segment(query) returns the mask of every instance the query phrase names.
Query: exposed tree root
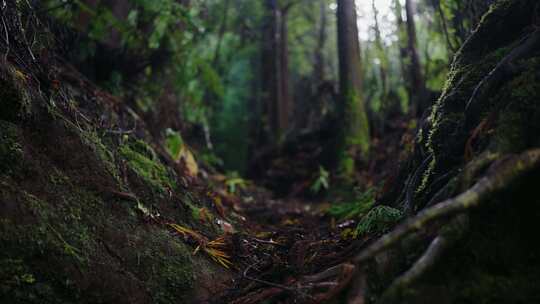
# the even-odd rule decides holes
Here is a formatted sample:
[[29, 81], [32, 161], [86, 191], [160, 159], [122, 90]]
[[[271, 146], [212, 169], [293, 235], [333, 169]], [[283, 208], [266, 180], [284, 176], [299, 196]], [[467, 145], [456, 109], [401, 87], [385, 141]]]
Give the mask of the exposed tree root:
[[468, 215], [462, 214], [454, 218], [449, 224], [444, 227], [442, 232], [431, 243], [425, 252], [415, 263], [410, 269], [396, 279], [388, 289], [384, 293], [378, 303], [398, 303], [401, 296], [406, 292], [408, 288], [420, 278], [436, 264], [448, 249], [461, 239], [467, 230], [469, 225], [468, 224], [469, 219]]
[[433, 154], [429, 154], [431, 155], [427, 156], [415, 172], [412, 177], [407, 187], [406, 192], [406, 200], [404, 206], [406, 214], [413, 214], [414, 212], [413, 199], [415, 190], [416, 190], [421, 180], [421, 177], [425, 172], [429, 165], [433, 159]]
[[466, 115], [476, 110], [479, 101], [484, 100], [488, 95], [491, 92], [500, 85], [503, 80], [509, 75], [515, 74], [516, 70], [514, 65], [517, 60], [524, 59], [536, 50], [537, 50], [540, 45], [540, 30], [539, 28], [522, 39], [519, 45], [514, 49], [496, 65], [496, 67], [485, 77], [479, 83], [474, 90], [472, 95], [468, 101], [466, 107]]
[[509, 157], [495, 164], [487, 175], [479, 180], [473, 187], [454, 198], [442, 202], [422, 211], [416, 216], [407, 220], [369, 246], [354, 258], [354, 262], [358, 264], [367, 261], [377, 254], [395, 244], [409, 234], [423, 228], [428, 224], [443, 218], [447, 218], [451, 216], [482, 205], [490, 195], [505, 188], [512, 182], [530, 171], [540, 165], [540, 149], [533, 149], [517, 155]]

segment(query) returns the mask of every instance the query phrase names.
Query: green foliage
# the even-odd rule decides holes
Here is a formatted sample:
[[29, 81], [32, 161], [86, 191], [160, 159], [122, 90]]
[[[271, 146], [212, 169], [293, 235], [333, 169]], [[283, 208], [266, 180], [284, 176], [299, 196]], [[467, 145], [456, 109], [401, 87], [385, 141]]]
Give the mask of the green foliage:
[[328, 214], [340, 220], [351, 219], [357, 218], [367, 213], [372, 207], [375, 203], [375, 188], [371, 188], [362, 194], [352, 202], [335, 204], [328, 210]]
[[165, 145], [167, 150], [171, 156], [175, 161], [177, 160], [181, 157], [181, 153], [182, 149], [184, 146], [184, 142], [180, 133], [169, 128], [167, 129], [166, 130], [166, 137], [165, 141], [166, 145]]
[[238, 172], [231, 172], [230, 174], [229, 172], [226, 180], [225, 182], [226, 186], [227, 184], [228, 192], [232, 194], [236, 193], [237, 188], [241, 188], [245, 187], [247, 182], [239, 176]]
[[401, 219], [403, 215], [401, 211], [397, 209], [386, 206], [377, 206], [372, 209], [364, 216], [360, 220], [356, 228], [354, 233], [355, 237], [364, 235], [370, 233], [378, 233], [382, 232], [386, 230]]
[[322, 190], [328, 190], [329, 188], [329, 173], [323, 166], [319, 166], [319, 172], [318, 176], [315, 181], [310, 188], [311, 192], [315, 194], [317, 194]]
[[[209, 130], [215, 156], [211, 161], [230, 170], [245, 172], [252, 135], [252, 122], [261, 121], [260, 126], [264, 130], [266, 106], [259, 103], [259, 97], [262, 27], [267, 13], [262, 1], [241, 0], [219, 1], [192, 1], [188, 6], [177, 0], [135, 0], [119, 3], [112, 1], [83, 1], [45, 0], [42, 5], [57, 19], [88, 35], [89, 39], [81, 39], [78, 50], [72, 51], [79, 62], [90, 62], [104, 45], [143, 65], [137, 75], [128, 75], [119, 70], [109, 71], [105, 79], [97, 79], [98, 84], [116, 95], [132, 97], [139, 113], [152, 114], [159, 113], [162, 97], [174, 99], [170, 110], [176, 110], [180, 120]], [[406, 43], [406, 32], [396, 27], [396, 9], [383, 10], [379, 12], [381, 39], [375, 39], [376, 28], [369, 28], [369, 38], [362, 42], [364, 88], [360, 97], [358, 91], [350, 95], [350, 119], [358, 122], [349, 136], [340, 160], [343, 171], [348, 174], [354, 170], [354, 157], [348, 157], [362, 149], [362, 156], [367, 155], [369, 143], [367, 136], [369, 126], [366, 117], [357, 115], [356, 100], [363, 98], [373, 117], [384, 121], [386, 114], [400, 108], [406, 112], [408, 97], [400, 54]], [[337, 74], [337, 51], [335, 1], [324, 0], [320, 1], [296, 1], [287, 12], [288, 32], [288, 53], [291, 92], [299, 95], [294, 97], [294, 106], [300, 108], [299, 100], [308, 100], [317, 94], [320, 79], [315, 74], [315, 58], [321, 55], [324, 73], [322, 80], [336, 83]], [[429, 89], [437, 91], [441, 88], [450, 57], [446, 41], [435, 9], [425, 2], [418, 2], [418, 46]], [[441, 1], [442, 14], [450, 21], [457, 15], [457, 1]], [[178, 147], [178, 140], [168, 136], [169, 144]], [[324, 17], [325, 23], [324, 37], [319, 36]], [[290, 1], [278, 1], [280, 6], [285, 6]], [[319, 192], [325, 186], [319, 182], [317, 187]], [[450, 26], [451, 37], [456, 31]], [[373, 18], [367, 14], [370, 20], [362, 20], [371, 23]], [[450, 43], [457, 47], [459, 41]], [[161, 126], [165, 129], [173, 126]]]

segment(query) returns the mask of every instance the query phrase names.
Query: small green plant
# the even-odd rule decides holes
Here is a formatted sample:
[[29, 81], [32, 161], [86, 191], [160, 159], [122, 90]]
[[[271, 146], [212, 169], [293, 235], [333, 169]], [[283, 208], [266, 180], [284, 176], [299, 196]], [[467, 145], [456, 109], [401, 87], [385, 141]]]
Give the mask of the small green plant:
[[182, 150], [184, 146], [184, 142], [182, 137], [180, 133], [169, 128], [167, 128], [166, 131], [166, 138], [165, 142], [167, 151], [168, 151], [172, 158], [176, 161], [180, 158]]
[[238, 172], [235, 171], [228, 174], [225, 182], [226, 186], [227, 184], [228, 192], [235, 195], [237, 188], [242, 188], [246, 186], [247, 182], [239, 176]]
[[375, 207], [369, 211], [366, 215], [361, 218], [356, 228], [355, 233], [355, 237], [361, 236], [370, 233], [377, 233], [382, 232], [386, 230], [401, 219], [403, 215], [401, 211], [397, 209], [391, 207], [385, 206], [380, 205]]
[[321, 189], [328, 190], [329, 188], [329, 173], [323, 166], [319, 166], [319, 172], [318, 176], [315, 181], [312, 185], [310, 189], [312, 193], [316, 194], [320, 193]]
[[329, 209], [328, 212], [330, 215], [340, 220], [351, 219], [356, 218], [365, 214], [372, 208], [375, 202], [375, 188], [369, 188], [368, 190], [360, 194], [357, 199], [352, 202], [336, 204]]

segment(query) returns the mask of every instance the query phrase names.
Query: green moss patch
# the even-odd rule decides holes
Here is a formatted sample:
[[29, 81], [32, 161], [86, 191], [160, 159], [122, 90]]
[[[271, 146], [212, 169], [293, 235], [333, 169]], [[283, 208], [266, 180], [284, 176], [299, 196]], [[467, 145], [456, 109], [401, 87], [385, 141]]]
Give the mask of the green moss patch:
[[153, 149], [143, 142], [139, 140], [137, 140], [129, 144], [122, 145], [119, 150], [120, 155], [126, 160], [130, 168], [142, 179], [154, 188], [164, 192], [168, 189], [175, 189], [175, 184], [169, 172], [157, 158]]

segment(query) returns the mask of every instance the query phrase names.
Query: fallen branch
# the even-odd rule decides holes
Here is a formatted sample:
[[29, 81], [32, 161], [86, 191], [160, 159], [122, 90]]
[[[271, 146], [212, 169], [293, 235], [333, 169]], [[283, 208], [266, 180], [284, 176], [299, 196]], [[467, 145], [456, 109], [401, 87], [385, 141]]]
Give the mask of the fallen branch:
[[494, 165], [488, 174], [477, 182], [473, 187], [454, 198], [442, 202], [422, 211], [416, 216], [407, 220], [369, 246], [354, 258], [354, 263], [358, 264], [367, 261], [382, 251], [393, 245], [412, 232], [417, 231], [423, 228], [428, 224], [437, 220], [451, 216], [482, 205], [490, 195], [498, 191], [505, 189], [509, 184], [540, 165], [540, 149], [532, 149], [521, 154], [509, 157]]

